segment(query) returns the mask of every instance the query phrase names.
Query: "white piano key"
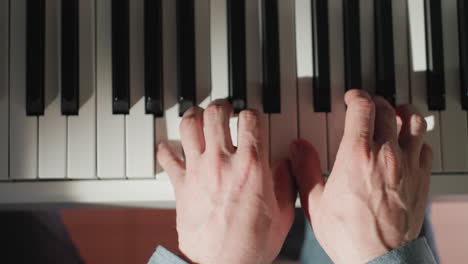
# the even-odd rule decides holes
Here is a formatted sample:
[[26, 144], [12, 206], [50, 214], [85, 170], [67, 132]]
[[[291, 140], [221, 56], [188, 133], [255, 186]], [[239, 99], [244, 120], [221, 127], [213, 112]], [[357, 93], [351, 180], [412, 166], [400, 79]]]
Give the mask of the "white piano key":
[[99, 0], [97, 3], [96, 21], [97, 25], [96, 39], [97, 43], [97, 88], [97, 176], [100, 178], [121, 178], [125, 177], [125, 123], [124, 116], [120, 115], [113, 115], [112, 110], [112, 45], [111, 4], [111, 0]]
[[360, 0], [360, 27], [361, 49], [361, 63], [362, 83], [362, 89], [366, 90], [372, 94], [375, 92], [376, 79], [375, 48], [374, 21], [374, 0]]
[[[224, 99], [229, 97], [229, 84], [228, 51], [227, 5], [227, 0], [211, 0], [210, 13], [210, 37], [211, 41], [210, 45], [211, 49], [211, 78], [212, 82], [211, 87], [211, 100]], [[237, 145], [237, 117], [232, 117], [230, 120], [231, 135], [232, 141], [235, 146]]]
[[411, 103], [415, 105], [423, 116], [425, 117], [428, 124], [428, 131], [426, 135], [426, 141], [432, 148], [434, 155], [432, 172], [440, 172], [442, 169], [441, 158], [440, 115], [438, 111], [428, 111], [428, 107], [426, 98], [427, 86], [426, 77], [427, 63], [426, 56], [425, 25], [424, 0], [410, 0], [408, 3], [410, 54], [411, 61], [410, 70], [411, 96]]
[[295, 1], [278, 1], [279, 23], [278, 21], [279, 30], [280, 64], [281, 113], [277, 114], [270, 114], [270, 121], [269, 125], [270, 137], [270, 157], [273, 162], [281, 158], [289, 157], [289, 149], [291, 142], [297, 138], [298, 134], [297, 105], [297, 80], [296, 65], [295, 24]]
[[38, 174], [39, 178], [66, 178], [66, 133], [67, 123], [66, 116], [61, 115], [60, 62], [60, 53], [61, 33], [60, 0], [46, 0], [45, 5], [46, 14], [45, 25], [45, 88], [45, 106], [44, 115], [39, 117], [39, 146], [38, 159], [39, 157]]
[[328, 149], [329, 171], [331, 172], [341, 140], [343, 135], [345, 115], [344, 92], [344, 58], [343, 43], [342, 0], [329, 0], [329, 20], [330, 44], [331, 92], [332, 112], [327, 114]]
[[392, 0], [393, 28], [394, 51], [395, 61], [395, 86], [396, 98], [395, 96], [396, 105], [407, 104], [410, 102], [409, 77], [409, 64], [408, 41], [408, 23], [407, 0]]
[[9, 44], [9, 0], [0, 0], [0, 124], [0, 180], [4, 180], [8, 179], [9, 153], [8, 155], [9, 125], [9, 84]]
[[314, 77], [313, 70], [313, 49], [312, 36], [313, 32], [312, 25], [312, 9], [310, 0], [297, 0], [295, 8], [296, 44], [297, 72], [297, 86], [299, 133], [299, 137], [312, 143], [319, 155], [322, 169], [325, 173], [328, 169], [327, 133], [326, 121], [326, 113], [314, 112], [312, 78]]
[[[157, 144], [162, 140], [166, 140], [172, 145], [173, 149], [178, 156], [182, 158], [182, 148], [180, 142], [179, 126], [181, 119], [179, 116], [179, 106], [177, 102], [177, 35], [176, 12], [176, 1], [172, 0], [163, 0], [162, 4], [163, 12], [163, 48], [164, 52], [163, 61], [163, 72], [164, 88], [163, 92], [164, 100], [164, 108], [165, 110], [163, 118], [157, 118], [155, 122], [155, 143]], [[156, 176], [158, 180], [168, 180], [167, 173], [162, 173], [162, 169], [158, 163]]]
[[96, 178], [96, 77], [95, 72], [96, 68], [95, 33], [96, 20], [95, 15], [95, 0], [79, 0], [79, 44], [80, 64], [79, 68], [80, 92], [80, 107], [78, 116], [68, 116], [68, 136], [67, 141], [68, 145], [67, 154], [68, 162], [67, 164], [68, 178]]
[[34, 116], [26, 116], [26, 33], [26, 0], [10, 1], [10, 72], [10, 148], [10, 178], [15, 179], [32, 179], [37, 178], [38, 155], [38, 118]]
[[154, 119], [153, 115], [145, 114], [144, 67], [144, 0], [132, 0], [130, 3], [130, 67], [130, 98], [131, 106], [129, 115], [125, 117], [126, 133], [126, 174], [128, 178], [141, 177], [154, 177]]
[[458, 37], [457, 0], [446, 0], [442, 2], [442, 12], [444, 56], [445, 76], [446, 98], [446, 109], [440, 112], [442, 159], [442, 163], [444, 172], [459, 172], [468, 171], [468, 125], [464, 122], [467, 114], [461, 107], [460, 92], [459, 42]]
[[250, 0], [245, 2], [246, 32], [246, 63], [247, 95], [247, 105], [248, 109], [255, 109], [259, 112], [259, 117], [265, 129], [264, 134], [266, 142], [269, 142], [269, 119], [268, 114], [263, 113], [262, 98], [262, 84], [263, 80], [262, 73], [262, 61], [261, 14], [261, 0]]

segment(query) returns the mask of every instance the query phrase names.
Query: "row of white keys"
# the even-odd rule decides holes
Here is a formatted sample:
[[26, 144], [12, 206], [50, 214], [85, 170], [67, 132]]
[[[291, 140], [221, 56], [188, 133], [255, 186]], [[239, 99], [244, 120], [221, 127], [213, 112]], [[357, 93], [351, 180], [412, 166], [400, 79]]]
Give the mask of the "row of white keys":
[[313, 145], [319, 155], [321, 163], [321, 167], [325, 173], [328, 169], [327, 131], [327, 126], [326, 113], [315, 112], [313, 102], [313, 82], [314, 74], [312, 33], [313, 35], [312, 20], [314, 15], [312, 11], [312, 4], [310, 0], [297, 0], [295, 8], [296, 46], [297, 72], [298, 123], [299, 131], [299, 137], [308, 141]]
[[270, 145], [270, 159], [274, 162], [279, 159], [288, 157], [290, 143], [297, 138], [298, 134], [297, 107], [297, 86], [296, 81], [297, 77], [296, 68], [296, 63], [295, 24], [295, 1], [278, 1], [279, 33], [280, 69], [280, 81], [281, 113], [277, 114], [270, 114], [269, 121]]
[[112, 0], [98, 0], [97, 5], [96, 19], [97, 27], [96, 35], [97, 49], [96, 53], [97, 59], [97, 65], [96, 69], [97, 75], [97, 175], [100, 178], [121, 178], [125, 177], [125, 166], [126, 162], [125, 157], [125, 117], [122, 115], [113, 115], [112, 108], [112, 49], [112, 42], [111, 8]]
[[129, 26], [130, 30], [130, 98], [131, 106], [129, 114], [125, 116], [126, 146], [126, 176], [129, 178], [147, 178], [154, 177], [154, 119], [153, 115], [145, 114], [145, 100], [144, 77], [144, 0], [129, 0], [130, 8], [130, 22]]
[[410, 102], [409, 95], [410, 97], [409, 82], [409, 64], [408, 41], [408, 23], [407, 0], [394, 0], [392, 3], [392, 11], [393, 33], [395, 65], [395, 84], [396, 98], [395, 96], [396, 105], [408, 104]]
[[8, 77], [9, 69], [9, 43], [8, 45], [9, 37], [9, 0], [0, 0], [0, 180], [5, 180], [9, 178], [8, 171], [9, 162], [8, 155], [9, 125], [9, 106], [8, 102], [9, 98], [9, 75]]
[[344, 94], [344, 62], [343, 39], [342, 0], [329, 0], [329, 22], [330, 44], [330, 64], [331, 96], [331, 106], [332, 112], [327, 114], [328, 147], [328, 160], [329, 170], [331, 173], [343, 134], [344, 128], [345, 113]]
[[468, 113], [461, 108], [460, 91], [459, 43], [458, 39], [457, 0], [444, 0], [442, 3], [442, 12], [444, 57], [446, 97], [446, 109], [440, 112], [441, 144], [443, 172], [464, 172], [468, 171], [468, 124], [464, 122]]
[[[229, 97], [229, 87], [228, 44], [228, 34], [227, 11], [227, 0], [211, 0], [210, 13], [210, 36], [211, 44], [210, 42], [211, 52], [211, 100], [221, 99], [225, 99]], [[232, 141], [235, 146], [237, 145], [237, 117], [232, 117], [230, 120], [230, 128]], [[233, 1], [245, 1], [243, 0], [230, 0]]]
[[425, 17], [424, 0], [409, 0], [408, 3], [410, 54], [411, 61], [410, 68], [411, 101], [425, 118], [428, 124], [428, 131], [426, 135], [426, 141], [432, 148], [434, 155], [432, 172], [440, 172], [442, 169], [440, 128], [440, 113], [437, 111], [429, 111], [428, 108], [426, 98], [427, 90], [426, 72], [427, 68], [426, 49]]
[[10, 168], [10, 174], [12, 179], [35, 179], [38, 175], [38, 161], [37, 157], [38, 151], [38, 118], [35, 116], [27, 116], [25, 103], [26, 93], [26, 63], [26, 0], [10, 1], [10, 93]]
[[80, 93], [80, 107], [78, 116], [68, 116], [67, 160], [67, 177], [72, 179], [83, 178], [96, 178], [96, 79], [95, 71], [96, 69], [95, 32], [96, 23], [95, 12], [95, 0], [79, 0], [79, 7], [79, 67], [80, 81], [79, 85]]
[[45, 104], [44, 115], [39, 117], [39, 149], [38, 156], [39, 160], [38, 167], [39, 171], [38, 174], [39, 178], [64, 178], [66, 174], [66, 145], [67, 133], [66, 116], [61, 115], [61, 96], [60, 69], [60, 59], [61, 27], [61, 15], [60, 0], [45, 0], [45, 48]]
[[268, 129], [269, 125], [269, 121], [268, 114], [263, 113], [262, 98], [262, 84], [263, 80], [262, 75], [262, 48], [261, 29], [260, 25], [261, 21], [261, 5], [259, 0], [247, 0], [245, 4], [246, 30], [246, 65], [247, 93], [247, 105], [249, 109], [255, 109], [259, 112], [259, 117], [265, 129], [264, 134], [266, 142], [269, 142], [269, 133]]

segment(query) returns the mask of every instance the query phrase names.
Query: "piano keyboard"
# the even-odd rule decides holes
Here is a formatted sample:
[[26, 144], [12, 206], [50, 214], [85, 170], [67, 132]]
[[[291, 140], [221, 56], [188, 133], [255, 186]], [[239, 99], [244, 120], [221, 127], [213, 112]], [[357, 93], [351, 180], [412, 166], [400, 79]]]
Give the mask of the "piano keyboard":
[[[229, 98], [237, 112], [247, 108], [258, 109], [267, 128], [271, 160], [287, 155], [290, 142], [297, 137], [310, 140], [320, 154], [322, 170], [331, 171], [343, 132], [345, 108], [342, 97], [347, 89], [361, 88], [384, 97], [394, 105], [413, 103], [419, 108], [428, 122], [427, 140], [434, 152], [432, 193], [468, 193], [468, 4], [460, 0], [176, 0], [0, 0], [0, 186], [0, 204], [95, 203], [132, 204], [146, 201], [158, 206], [173, 205], [173, 194], [167, 177], [156, 164], [154, 145], [161, 140], [169, 140], [181, 154], [178, 126], [181, 114], [192, 105], [206, 106], [217, 98]], [[233, 142], [237, 141], [236, 118], [231, 119]]]

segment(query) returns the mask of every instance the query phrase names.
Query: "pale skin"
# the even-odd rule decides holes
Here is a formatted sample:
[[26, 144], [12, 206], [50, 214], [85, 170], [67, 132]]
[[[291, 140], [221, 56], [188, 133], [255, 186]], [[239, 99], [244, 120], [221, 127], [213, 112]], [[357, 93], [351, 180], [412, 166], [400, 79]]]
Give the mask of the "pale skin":
[[344, 96], [347, 107], [344, 133], [333, 169], [326, 184], [323, 178], [318, 155], [308, 142], [300, 140], [291, 143], [290, 156], [278, 161], [271, 169], [268, 158], [268, 145], [265, 139], [265, 131], [256, 111], [248, 110], [239, 113], [238, 146], [232, 144], [228, 121], [233, 112], [231, 106], [224, 100], [215, 101], [205, 110], [195, 107], [185, 113], [180, 126], [181, 139], [185, 156], [185, 161], [178, 157], [164, 141], [160, 144], [158, 150], [158, 161], [170, 176], [175, 190], [179, 247], [186, 260], [195, 263], [271, 263], [278, 254], [294, 218], [294, 201], [298, 191], [302, 206], [322, 247], [335, 263], [364, 263], [376, 258], [417, 238], [422, 226], [429, 185], [432, 151], [423, 141], [426, 128], [425, 120], [411, 105], [400, 106], [396, 110], [380, 97], [372, 97], [360, 90], [351, 90]]

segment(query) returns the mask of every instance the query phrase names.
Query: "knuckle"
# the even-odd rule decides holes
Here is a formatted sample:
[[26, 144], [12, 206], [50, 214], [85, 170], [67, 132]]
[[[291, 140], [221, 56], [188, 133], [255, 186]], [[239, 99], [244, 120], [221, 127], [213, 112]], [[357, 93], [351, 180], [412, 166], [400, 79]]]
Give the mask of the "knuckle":
[[424, 134], [425, 134], [427, 128], [427, 124], [425, 119], [420, 115], [419, 114], [415, 114], [411, 116], [410, 122], [412, 129], [412, 133], [415, 135], [420, 136]]
[[357, 157], [364, 158], [366, 161], [370, 159], [371, 147], [367, 141], [364, 137], [361, 137], [355, 141], [353, 147], [352, 146], [353, 153], [355, 153], [354, 157]]
[[245, 160], [256, 163], [259, 162], [260, 158], [259, 152], [257, 148], [254, 146], [249, 146], [251, 147], [247, 147], [242, 154]]
[[394, 116], [392, 117], [396, 116], [396, 111], [391, 105], [386, 102], [383, 104], [382, 105], [383, 111], [384, 111], [386, 116]]
[[381, 150], [383, 161], [386, 167], [392, 170], [393, 171], [397, 170], [400, 166], [400, 164], [399, 157], [397, 151], [394, 146], [390, 143], [386, 143], [382, 145]]
[[209, 106], [208, 106], [204, 112], [204, 118], [211, 120], [215, 120], [218, 119], [218, 116], [222, 115], [222, 114], [224, 110], [222, 105], [218, 104], [213, 104]]
[[194, 128], [200, 124], [200, 122], [196, 114], [189, 114], [184, 117], [181, 122], [180, 127], [181, 130], [190, 130]]
[[365, 97], [361, 97], [357, 99], [356, 99], [355, 103], [361, 110], [367, 112], [372, 111], [375, 109], [375, 105], [374, 101], [369, 98]]
[[256, 110], [252, 110], [248, 109], [250, 110], [244, 110], [240, 112], [239, 117], [241, 119], [247, 122], [251, 123], [258, 124], [260, 119], [259, 120], [259, 115], [257, 111]]

